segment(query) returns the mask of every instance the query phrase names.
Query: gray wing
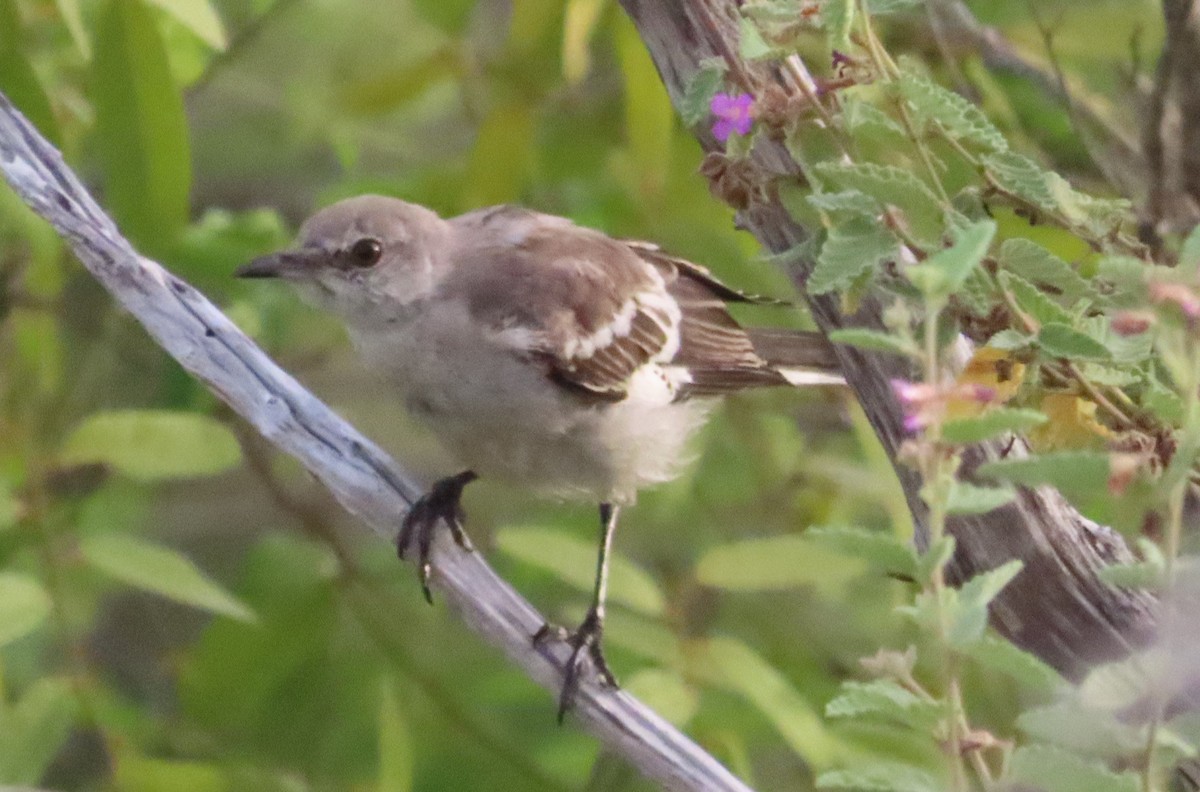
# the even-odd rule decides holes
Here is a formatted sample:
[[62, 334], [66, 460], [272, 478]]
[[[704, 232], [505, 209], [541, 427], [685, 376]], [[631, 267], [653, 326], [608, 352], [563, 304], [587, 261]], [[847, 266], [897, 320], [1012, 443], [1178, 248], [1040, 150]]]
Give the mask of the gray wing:
[[628, 395], [631, 378], [642, 367], [654, 363], [678, 375], [670, 379], [677, 398], [718, 394], [759, 386], [786, 384], [788, 380], [757, 352], [750, 333], [736, 322], [725, 305], [730, 302], [786, 304], [741, 292], [724, 284], [702, 266], [668, 255], [649, 243], [617, 240], [562, 219], [513, 207], [496, 207], [456, 218], [456, 268], [445, 287], [462, 293], [473, 316], [516, 350], [545, 365], [547, 377], [584, 394], [602, 400], [619, 401]]

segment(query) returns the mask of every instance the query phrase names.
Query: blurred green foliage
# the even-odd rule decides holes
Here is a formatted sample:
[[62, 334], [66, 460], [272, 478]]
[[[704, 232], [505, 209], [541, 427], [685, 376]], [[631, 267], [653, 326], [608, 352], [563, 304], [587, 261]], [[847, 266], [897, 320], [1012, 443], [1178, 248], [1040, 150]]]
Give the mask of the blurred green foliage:
[[[76, 790], [644, 789], [650, 786], [572, 727], [555, 726], [552, 699], [479, 643], [439, 604], [428, 609], [409, 570], [336, 508], [292, 462], [277, 458], [140, 332], [6, 188], [0, 195], [0, 782]], [[338, 327], [283, 293], [232, 282], [234, 266], [286, 242], [301, 217], [340, 196], [382, 191], [450, 213], [513, 200], [624, 236], [649, 238], [754, 292], [787, 295], [791, 289], [695, 173], [702, 152], [676, 116], [635, 30], [611, 0], [273, 0], [0, 0], [0, 88], [59, 146], [138, 247], [225, 304], [231, 316], [315, 391], [416, 470], [435, 477], [452, 464], [404, 415], [384, 385], [356, 366]], [[774, 392], [729, 399], [697, 444], [697, 463], [687, 477], [645, 495], [618, 533], [608, 648], [621, 680], [760, 790], [808, 790], [817, 774], [865, 756], [936, 767], [928, 739], [869, 719], [825, 719], [825, 708], [864, 655], [926, 639], [892, 609], [911, 600], [908, 589], [844, 547], [864, 540], [892, 559], [910, 531], [905, 502], [863, 416], [840, 395]], [[558, 622], [578, 621], [590, 586], [596, 516], [587, 508], [537, 502], [483, 482], [467, 494], [471, 534], [503, 575]], [[1132, 30], [1152, 52], [1158, 18], [1153, 3], [1056, 0], [1044, 5], [1065, 70], [1118, 113], [1119, 74]], [[987, 91], [982, 104], [1006, 134], [1085, 183], [1099, 181], [1061, 108], [1017, 81], [966, 63]], [[1050, 701], [1044, 670], [996, 648], [987, 659], [1007, 673], [965, 672], [973, 719], [1010, 734], [1021, 706]], [[974, 2], [977, 12], [1034, 53], [1042, 41], [1023, 5]], [[897, 49], [940, 63], [918, 8], [885, 26]], [[809, 525], [858, 526], [878, 539], [829, 541], [803, 536]], [[1071, 260], [1079, 241], [1048, 230], [1050, 250]], [[747, 319], [802, 324], [804, 317], [760, 307]], [[836, 176], [852, 187], [879, 175], [845, 169]], [[1026, 754], [1026, 771], [1034, 775], [1046, 755]]]

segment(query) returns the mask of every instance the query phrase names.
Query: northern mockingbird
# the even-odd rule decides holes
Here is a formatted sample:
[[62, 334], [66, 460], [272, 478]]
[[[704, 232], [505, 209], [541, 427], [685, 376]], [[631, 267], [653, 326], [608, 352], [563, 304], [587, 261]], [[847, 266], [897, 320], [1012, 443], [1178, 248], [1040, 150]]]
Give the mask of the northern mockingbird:
[[[705, 419], [712, 396], [761, 386], [840, 383], [829, 346], [815, 333], [744, 329], [730, 316], [725, 304], [775, 302], [734, 290], [697, 264], [669, 256], [651, 244], [614, 239], [561, 218], [509, 206], [491, 207], [446, 220], [424, 207], [382, 196], [364, 196], [337, 202], [304, 222], [295, 248], [257, 258], [236, 271], [240, 277], [287, 279], [313, 302], [342, 316], [362, 357], [398, 386], [410, 411], [429, 426], [467, 470], [437, 482], [406, 516], [396, 542], [401, 556], [415, 544], [427, 598], [432, 529], [442, 518], [465, 547], [460, 499], [464, 486], [479, 475], [495, 477], [539, 494], [599, 503], [601, 535], [593, 602], [581, 626], [565, 637], [572, 647], [559, 704], [560, 720], [577, 688], [585, 656], [607, 683], [616, 684], [601, 650], [609, 553], [620, 506], [631, 503], [640, 488], [673, 478], [687, 462], [686, 441]], [[533, 638], [540, 643], [552, 633], [547, 625]]]

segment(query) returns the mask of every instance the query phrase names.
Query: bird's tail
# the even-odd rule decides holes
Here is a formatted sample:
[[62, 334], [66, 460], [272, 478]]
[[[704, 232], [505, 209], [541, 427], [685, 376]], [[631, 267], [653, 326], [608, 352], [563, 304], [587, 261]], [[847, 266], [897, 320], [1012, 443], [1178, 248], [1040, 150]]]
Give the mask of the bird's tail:
[[841, 373], [833, 347], [820, 333], [774, 328], [750, 328], [747, 332], [757, 354], [791, 384], [798, 387], [817, 385], [845, 385], [845, 380]]

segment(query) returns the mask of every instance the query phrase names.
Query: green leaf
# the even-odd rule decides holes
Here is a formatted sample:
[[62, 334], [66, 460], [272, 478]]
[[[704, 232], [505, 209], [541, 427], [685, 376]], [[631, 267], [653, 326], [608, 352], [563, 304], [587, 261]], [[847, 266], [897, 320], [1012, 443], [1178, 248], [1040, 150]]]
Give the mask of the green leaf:
[[911, 233], [926, 245], [939, 246], [943, 231], [944, 215], [939, 199], [912, 171], [895, 166], [860, 163], [822, 162], [814, 166], [815, 173], [843, 189], [855, 189], [876, 199], [883, 206], [892, 206], [900, 210], [909, 225]]
[[223, 769], [215, 763], [151, 758], [134, 753], [132, 748], [124, 748], [115, 758], [113, 778], [115, 788], [127, 792], [159, 792], [163, 790], [185, 790], [189, 792], [224, 792], [232, 786]]
[[961, 481], [955, 481], [950, 490], [946, 505], [946, 509], [949, 514], [984, 514], [1009, 503], [1014, 499], [1016, 494], [1013, 489], [1005, 487], [980, 487]]
[[739, 54], [746, 60], [758, 60], [773, 57], [777, 51], [764, 39], [757, 25], [750, 18], [742, 16], [739, 20]]
[[[39, 783], [69, 737], [75, 722], [77, 709], [77, 694], [70, 680], [53, 677], [42, 677], [32, 682], [18, 701], [11, 705], [0, 702], [0, 784], [13, 784], [33, 787]], [[0, 786], [3, 790], [15, 787]]]
[[844, 527], [811, 527], [803, 534], [806, 538], [836, 550], [844, 554], [862, 559], [886, 572], [911, 579], [917, 576], [917, 558], [914, 550], [906, 543], [887, 533]]
[[[33, 67], [18, 47], [0, 44], [0, 89], [43, 135], [58, 147], [62, 145], [61, 133], [48, 97]], [[0, 18], [0, 25], [5, 21]]]
[[978, 416], [948, 420], [943, 424], [942, 433], [943, 438], [950, 443], [963, 444], [977, 443], [1007, 433], [1022, 434], [1046, 422], [1046, 416], [1037, 410], [1000, 407], [996, 407]]
[[1107, 304], [1116, 308], [1140, 308], [1145, 306], [1148, 300], [1146, 276], [1148, 269], [1147, 265], [1138, 259], [1126, 256], [1106, 256], [1097, 263], [1093, 281], [1096, 290], [1104, 299]]
[[[841, 557], [830, 557], [828, 549], [810, 540], [807, 535], [801, 536], [786, 536], [746, 539], [714, 547], [704, 553], [696, 564], [695, 575], [697, 581], [705, 585], [732, 591], [762, 591], [786, 589], [811, 584], [815, 582], [829, 583], [831, 577], [838, 577], [838, 570], [833, 568], [839, 562], [850, 568]], [[853, 575], [862, 571], [848, 568], [841, 576]]]
[[39, 628], [50, 613], [51, 603], [50, 597], [37, 579], [17, 572], [0, 572], [0, 648], [33, 632]]
[[1173, 425], [1178, 425], [1182, 423], [1185, 412], [1183, 401], [1176, 392], [1166, 386], [1156, 377], [1152, 376], [1149, 380], [1147, 387], [1142, 396], [1142, 404], [1162, 420]]
[[89, 416], [68, 437], [60, 454], [60, 462], [77, 464], [100, 463], [110, 465], [125, 474], [144, 481], [217, 474], [238, 466], [241, 460], [240, 446], [230, 430], [211, 417], [196, 413], [153, 410], [130, 410], [98, 413]]
[[821, 16], [830, 48], [837, 51], [846, 52], [850, 47], [850, 33], [854, 24], [855, 10], [855, 0], [828, 0], [821, 5]]
[[722, 85], [727, 68], [723, 59], [709, 58], [701, 62], [701, 67], [688, 82], [684, 94], [679, 103], [679, 115], [686, 126], [694, 126], [708, 119], [711, 113], [710, 106], [713, 97]]
[[476, 0], [411, 0], [414, 8], [423, 19], [450, 36], [459, 36], [464, 30], [471, 17], [472, 13], [477, 6]]
[[1033, 788], [1052, 790], [1056, 792], [1137, 792], [1139, 784], [1137, 775], [1131, 772], [1114, 773], [1099, 763], [1087, 761], [1075, 754], [1055, 747], [1042, 745], [1032, 745], [1019, 747], [1011, 759], [1009, 778], [1014, 782], [1030, 784]]
[[1043, 661], [1006, 640], [988, 635], [985, 635], [977, 641], [964, 648], [965, 653], [986, 669], [1006, 674], [1024, 687], [1041, 694], [1051, 694], [1065, 688], [1068, 683], [1051, 667]]
[[1017, 275], [1041, 289], [1049, 288], [1058, 291], [1069, 303], [1092, 292], [1091, 288], [1086, 280], [1068, 263], [1037, 243], [1023, 238], [1007, 239], [1000, 245], [997, 258], [1001, 269]]
[[875, 221], [863, 218], [854, 218], [830, 229], [822, 247], [815, 266], [807, 282], [808, 292], [815, 294], [822, 294], [837, 290], [844, 290], [866, 273], [872, 271], [878, 264], [899, 255], [899, 243], [890, 231]]
[[965, 647], [979, 640], [983, 635], [987, 625], [989, 604], [1019, 573], [1024, 565], [1019, 559], [1014, 559], [992, 570], [976, 575], [962, 585], [958, 592], [957, 604], [950, 616], [950, 626], [947, 638], [951, 644], [957, 647]]
[[826, 705], [825, 716], [831, 718], [870, 718], [881, 719], [924, 731], [934, 727], [944, 714], [944, 708], [939, 702], [920, 698], [891, 680], [878, 679], [866, 683], [853, 681], [843, 682], [837, 696]]
[[1162, 590], [1166, 582], [1165, 572], [1161, 564], [1143, 561], [1129, 564], [1111, 564], [1100, 569], [1098, 573], [1100, 579], [1114, 586], [1135, 589], [1139, 588], [1154, 591]]
[[1071, 323], [1071, 315], [1051, 298], [1025, 279], [1010, 272], [1001, 272], [997, 275], [1001, 284], [1013, 297], [1020, 308], [1040, 325], [1050, 323], [1067, 324]]
[[915, 74], [905, 73], [898, 82], [902, 95], [913, 108], [916, 122], [923, 128], [933, 123], [937, 124], [952, 138], [966, 144], [973, 144], [994, 152], [1002, 152], [1008, 149], [1007, 140], [976, 105], [958, 94]]
[[874, 199], [858, 190], [844, 190], [835, 192], [819, 193], [813, 193], [806, 196], [807, 202], [819, 211], [825, 212], [840, 220], [850, 219], [855, 217], [877, 222], [880, 212], [879, 204]]
[[959, 289], [968, 276], [977, 268], [987, 252], [996, 231], [996, 224], [991, 219], [975, 223], [958, 233], [951, 247], [940, 250], [920, 264], [911, 266], [905, 270], [906, 277], [930, 299], [944, 299]]
[[0, 478], [0, 534], [15, 526], [21, 514], [22, 508], [5, 479]]
[[[670, 98], [660, 79], [655, 65], [633, 25], [623, 21], [616, 28], [614, 35], [624, 94], [624, 128], [628, 154], [637, 175], [637, 189], [644, 191], [656, 191], [664, 189], [672, 159], [672, 145], [676, 114]], [[531, 115], [535, 104], [523, 100], [518, 105], [523, 113]], [[535, 142], [531, 126], [528, 144], [531, 150]]]
[[907, 133], [902, 125], [873, 103], [850, 95], [844, 96], [841, 120], [846, 129], [853, 135], [860, 137], [859, 133], [865, 130], [877, 133], [882, 132], [885, 140], [903, 141], [907, 144], [908, 138]]
[[1047, 184], [1047, 172], [1029, 158], [1010, 151], [983, 156], [983, 164], [992, 174], [1003, 189], [1048, 211], [1056, 211], [1059, 207], [1058, 203]]
[[622, 687], [632, 695], [643, 701], [652, 710], [677, 727], [682, 728], [692, 720], [699, 708], [700, 698], [698, 691], [677, 673], [665, 669], [655, 668], [647, 668], [637, 672], [630, 678], [623, 681]]
[[211, 47], [217, 50], [224, 50], [228, 43], [222, 22], [209, 0], [148, 0], [172, 16], [186, 28]]
[[564, 15], [562, 41], [562, 58], [564, 78], [569, 85], [577, 85], [588, 73], [591, 61], [590, 45], [598, 26], [604, 6], [603, 0], [567, 0]]
[[[590, 593], [594, 587], [597, 549], [594, 544], [557, 530], [534, 527], [511, 527], [500, 530], [494, 539], [499, 549], [522, 561], [549, 571], [579, 590]], [[609, 600], [622, 604], [637, 612], [652, 616], [660, 615], [664, 608], [663, 596], [657, 584], [651, 576], [624, 557], [615, 554], [610, 557]]]
[[827, 764], [842, 751], [835, 739], [829, 735], [819, 715], [797, 692], [788, 679], [751, 648], [733, 638], [715, 637], [703, 642], [704, 652], [690, 657], [697, 661], [705, 660], [705, 667], [696, 669], [707, 674], [711, 680], [751, 702], [776, 729], [790, 747], [817, 765]]
[[830, 332], [827, 339], [833, 343], [850, 345], [860, 348], [893, 353], [910, 357], [916, 356], [919, 352], [911, 341], [903, 337], [890, 335], [863, 328], [845, 328]]
[[819, 789], [830, 789], [853, 790], [857, 792], [944, 792], [945, 786], [927, 771], [908, 765], [895, 763], [869, 762], [859, 760], [853, 769], [836, 770], [823, 773], [816, 779], [816, 784]]
[[952, 535], [947, 534], [936, 540], [922, 553], [917, 556], [917, 580], [924, 581], [930, 579], [934, 571], [945, 566], [953, 556], [956, 545], [956, 541]]
[[1111, 358], [1111, 353], [1103, 344], [1089, 336], [1065, 324], [1054, 322], [1043, 325], [1037, 336], [1037, 344], [1046, 353], [1054, 357], [1072, 359], [1105, 360]]
[[79, 0], [55, 0], [55, 5], [62, 20], [77, 48], [85, 61], [90, 61], [92, 57], [91, 42], [84, 23]]
[[1083, 706], [1073, 698], [1050, 705], [1029, 709], [1019, 715], [1017, 726], [1032, 739], [1052, 743], [1078, 754], [1103, 758], [1118, 758], [1145, 748], [1145, 739], [1138, 725], [1119, 723], [1109, 712]]
[[127, 236], [153, 255], [167, 250], [187, 224], [191, 175], [187, 124], [180, 90], [173, 81], [165, 49], [153, 16], [140, 0], [108, 0], [101, 13], [92, 72], [96, 151], [104, 170], [105, 199]]
[[1100, 452], [1071, 451], [1051, 453], [1023, 458], [1011, 458], [992, 461], [980, 466], [976, 475], [1004, 480], [1027, 486], [1049, 485], [1057, 488], [1070, 499], [1077, 496], [1087, 497], [1097, 492], [1105, 492], [1110, 474], [1110, 463], [1108, 455]]
[[1193, 281], [1200, 270], [1200, 224], [1193, 227], [1184, 241], [1180, 250], [1176, 269], [1184, 276], [1185, 280]]
[[878, 15], [902, 12], [916, 8], [923, 4], [924, 0], [868, 0], [867, 4], [869, 11], [873, 16]]
[[97, 534], [81, 539], [80, 553], [95, 568], [124, 583], [180, 603], [245, 622], [255, 621], [255, 615], [249, 608], [210, 579], [187, 558], [176, 551], [135, 537], [119, 534]]
[[379, 777], [376, 789], [380, 792], [410, 792], [413, 788], [414, 761], [411, 729], [400, 707], [394, 687], [389, 678], [382, 681], [379, 711], [379, 733], [378, 740], [379, 762]]
[[513, 201], [519, 197], [528, 177], [533, 163], [534, 124], [528, 103], [513, 103], [496, 105], [478, 126], [474, 145], [468, 159], [466, 200], [472, 207]]

